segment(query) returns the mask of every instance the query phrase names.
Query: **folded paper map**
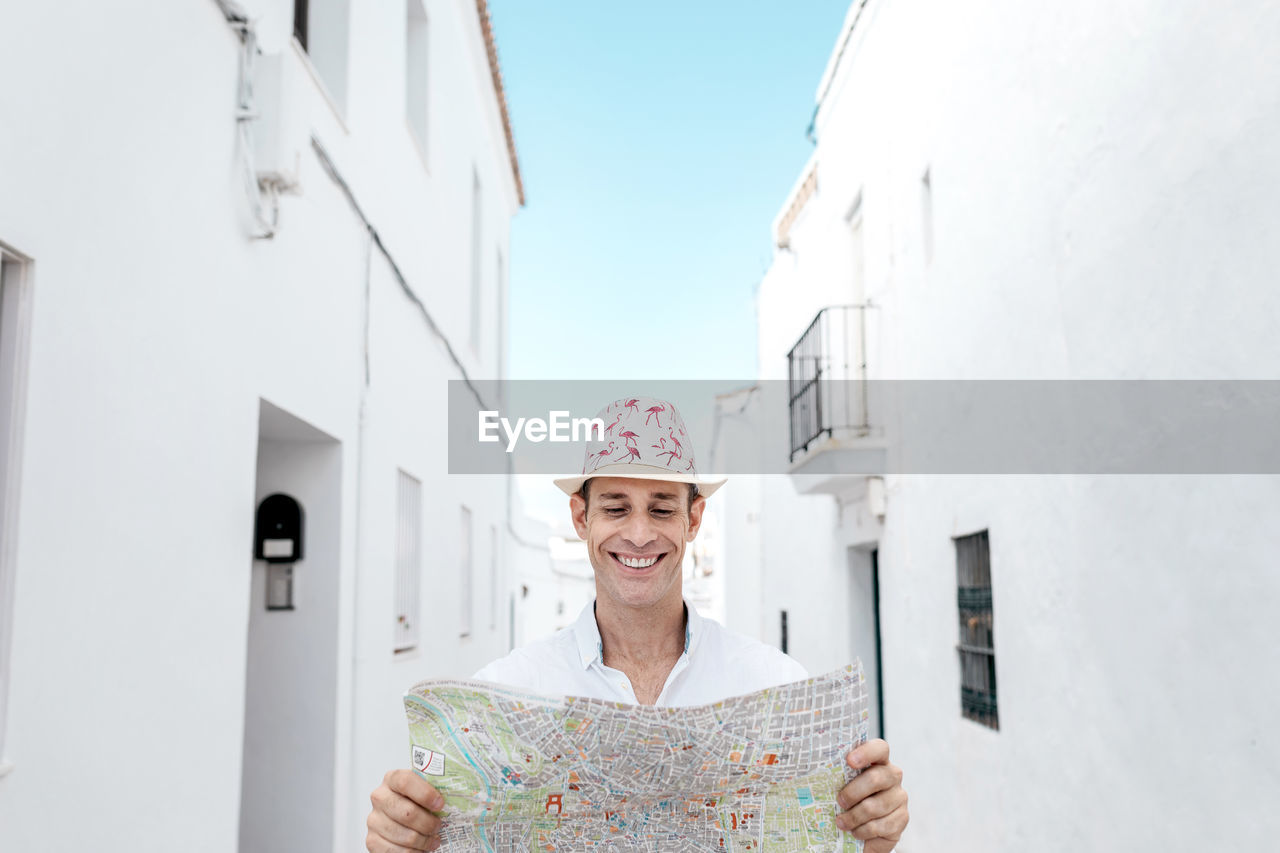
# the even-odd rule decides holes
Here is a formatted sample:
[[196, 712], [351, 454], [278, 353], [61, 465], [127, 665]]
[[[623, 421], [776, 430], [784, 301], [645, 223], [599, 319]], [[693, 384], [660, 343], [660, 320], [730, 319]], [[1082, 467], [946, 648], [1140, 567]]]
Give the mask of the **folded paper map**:
[[443, 850], [523, 851], [800, 851], [861, 850], [861, 844], [836, 828], [836, 793], [855, 775], [844, 760], [848, 751], [868, 738], [868, 709], [861, 663], [856, 662], [840, 671], [699, 707], [661, 708], [574, 697], [553, 697], [476, 681], [428, 680], [417, 685], [405, 696], [413, 768], [445, 796]]

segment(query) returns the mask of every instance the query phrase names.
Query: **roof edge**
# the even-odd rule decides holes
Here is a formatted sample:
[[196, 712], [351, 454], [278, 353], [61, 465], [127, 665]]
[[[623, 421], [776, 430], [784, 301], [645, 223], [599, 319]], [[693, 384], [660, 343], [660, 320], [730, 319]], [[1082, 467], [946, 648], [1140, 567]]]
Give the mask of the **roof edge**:
[[865, 25], [859, 32], [858, 25], [870, 0], [852, 0], [820, 80], [815, 96], [815, 105], [814, 124], [816, 125], [818, 113], [822, 108], [831, 89], [850, 43], [855, 33], [860, 34], [866, 30]]
[[526, 205], [523, 184], [505, 92], [487, 0], [475, 0], [493, 84], [497, 98], [511, 167], [515, 183], [520, 206]]

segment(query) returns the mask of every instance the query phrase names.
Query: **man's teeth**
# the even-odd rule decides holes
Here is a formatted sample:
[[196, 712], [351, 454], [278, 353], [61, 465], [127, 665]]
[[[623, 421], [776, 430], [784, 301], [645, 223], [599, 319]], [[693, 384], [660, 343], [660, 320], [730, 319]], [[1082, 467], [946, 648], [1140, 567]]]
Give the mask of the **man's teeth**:
[[621, 555], [617, 555], [618, 559], [625, 565], [632, 568], [645, 568], [653, 565], [660, 558], [656, 557], [646, 559], [625, 557]]

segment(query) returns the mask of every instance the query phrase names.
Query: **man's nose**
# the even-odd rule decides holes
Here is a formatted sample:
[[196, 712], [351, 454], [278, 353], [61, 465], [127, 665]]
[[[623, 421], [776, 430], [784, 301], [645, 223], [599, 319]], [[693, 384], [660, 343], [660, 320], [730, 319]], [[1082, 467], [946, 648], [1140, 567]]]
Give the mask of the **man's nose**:
[[632, 513], [620, 532], [626, 542], [638, 551], [655, 542], [657, 538], [656, 525], [647, 513]]

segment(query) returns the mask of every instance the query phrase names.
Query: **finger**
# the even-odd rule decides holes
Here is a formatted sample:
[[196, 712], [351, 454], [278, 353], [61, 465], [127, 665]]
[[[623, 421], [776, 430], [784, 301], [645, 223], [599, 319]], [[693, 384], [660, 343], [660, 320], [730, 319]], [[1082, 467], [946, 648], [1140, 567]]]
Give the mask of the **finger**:
[[852, 749], [846, 756], [847, 763], [854, 769], [861, 769], [876, 764], [886, 763], [889, 758], [889, 745], [883, 739], [873, 739]]
[[375, 809], [368, 817], [366, 824], [370, 832], [391, 843], [411, 850], [426, 850], [433, 839], [437, 838], [439, 827], [438, 820], [434, 829], [425, 832], [400, 823], [396, 819], [381, 811]]
[[879, 792], [900, 785], [902, 780], [902, 771], [897, 765], [891, 764], [876, 765], [863, 771], [838, 792], [836, 800], [841, 811], [848, 810], [867, 798]]
[[373, 808], [370, 818], [376, 815], [381, 815], [391, 822], [426, 836], [437, 834], [441, 823], [439, 818], [429, 812], [425, 807], [383, 785], [370, 796]]
[[855, 828], [851, 833], [855, 838], [865, 841], [876, 839], [884, 839], [895, 842], [899, 840], [907, 824], [909, 818], [905, 805], [886, 816], [865, 823]]
[[389, 841], [372, 832], [366, 838], [366, 849], [371, 853], [420, 853], [424, 850], [431, 851], [438, 849], [441, 843], [438, 839], [432, 839], [426, 847], [419, 848], [415, 847], [405, 847]]
[[871, 839], [864, 842], [864, 853], [891, 853], [898, 843], [896, 840], [880, 839]]
[[907, 795], [905, 790], [898, 785], [864, 799], [849, 810], [844, 812], [837, 817], [837, 826], [846, 831], [850, 831], [870, 821], [885, 817], [907, 803]]
[[412, 800], [425, 808], [438, 811], [444, 808], [444, 796], [429, 783], [412, 771], [407, 769], [398, 769], [388, 772], [384, 778], [384, 784], [395, 792]]

